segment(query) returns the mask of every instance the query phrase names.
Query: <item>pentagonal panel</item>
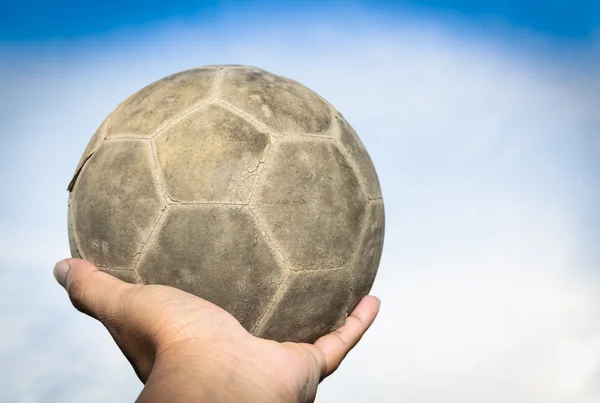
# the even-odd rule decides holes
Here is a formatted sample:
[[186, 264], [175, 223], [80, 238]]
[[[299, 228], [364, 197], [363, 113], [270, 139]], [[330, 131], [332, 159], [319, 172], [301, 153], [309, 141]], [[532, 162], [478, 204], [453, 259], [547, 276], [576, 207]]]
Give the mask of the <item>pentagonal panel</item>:
[[237, 318], [246, 329], [251, 329], [267, 306], [283, 278], [283, 272], [247, 210], [237, 206], [211, 205], [176, 205], [169, 208], [157, 228], [156, 234], [146, 247], [136, 270], [143, 283], [169, 285], [199, 296], [225, 309]]
[[274, 303], [264, 322], [255, 332], [256, 336], [283, 342], [287, 341], [312, 343], [321, 336], [335, 330], [344, 323], [346, 316], [346, 311], [350, 290], [348, 270], [337, 270], [310, 272], [299, 272], [291, 274], [286, 280], [286, 287], [280, 297]]
[[256, 180], [258, 167], [265, 157], [270, 143], [269, 135], [258, 130], [240, 117], [221, 107], [214, 105], [208, 105], [192, 113], [159, 135], [155, 140], [157, 153], [167, 192], [173, 199], [184, 202], [214, 202], [247, 203]]
[[350, 313], [353, 310], [363, 297], [369, 294], [377, 272], [381, 258], [384, 239], [385, 225], [385, 220], [384, 205], [382, 200], [378, 199], [371, 202], [369, 206], [366, 224], [362, 238], [357, 250], [356, 257], [351, 269], [352, 283], [352, 293], [350, 303], [348, 308]]
[[370, 198], [378, 198], [382, 196], [378, 176], [372, 161], [365, 147], [356, 132], [342, 116], [336, 116], [336, 120], [340, 126], [339, 139], [343, 147], [354, 161], [358, 169], [367, 192]]
[[265, 123], [279, 133], [317, 133], [326, 134], [331, 124], [331, 113], [328, 105], [324, 102], [312, 91], [297, 82], [258, 69], [246, 68], [237, 68], [226, 71], [221, 87], [220, 98], [242, 110], [251, 116]]
[[71, 200], [72, 234], [76, 239], [79, 253], [83, 258], [88, 259], [98, 265], [121, 269], [126, 268], [132, 269], [134, 257], [148, 237], [165, 203], [159, 192], [152, 166], [153, 160], [149, 142], [130, 140], [105, 142], [86, 163], [75, 184]]
[[108, 137], [119, 135], [148, 137], [152, 135], [169, 120], [179, 115], [200, 101], [207, 98], [212, 88], [216, 73], [215, 69], [198, 68], [178, 73], [164, 78], [153, 83], [134, 94], [119, 105], [111, 115], [107, 130]]
[[264, 179], [258, 184], [252, 204], [291, 265], [293, 269], [317, 269], [341, 267], [350, 263], [359, 237], [367, 201], [354, 172], [332, 141], [324, 140], [308, 140], [304, 141], [296, 139], [292, 142], [286, 141], [273, 146], [271, 158], [266, 163]]

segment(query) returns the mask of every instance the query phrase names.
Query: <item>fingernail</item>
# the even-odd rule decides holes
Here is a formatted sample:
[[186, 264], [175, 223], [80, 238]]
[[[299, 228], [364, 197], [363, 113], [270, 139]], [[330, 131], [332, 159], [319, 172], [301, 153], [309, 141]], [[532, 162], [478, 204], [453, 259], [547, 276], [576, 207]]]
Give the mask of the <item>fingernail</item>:
[[62, 260], [55, 265], [53, 272], [55, 278], [58, 283], [64, 288], [66, 283], [66, 276], [70, 268], [70, 267], [67, 261], [63, 260]]

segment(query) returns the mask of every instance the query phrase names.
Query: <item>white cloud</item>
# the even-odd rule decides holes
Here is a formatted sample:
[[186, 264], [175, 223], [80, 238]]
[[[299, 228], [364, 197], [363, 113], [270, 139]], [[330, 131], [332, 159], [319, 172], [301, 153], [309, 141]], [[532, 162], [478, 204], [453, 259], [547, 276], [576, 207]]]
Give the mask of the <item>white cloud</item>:
[[374, 291], [384, 302], [380, 319], [338, 373], [322, 385], [318, 402], [498, 402], [589, 403], [599, 400], [600, 339], [598, 257], [591, 247], [599, 239], [589, 228], [598, 218], [596, 208], [598, 175], [592, 164], [600, 155], [593, 137], [600, 127], [600, 108], [597, 98], [600, 76], [580, 61], [565, 61], [559, 55], [533, 54], [514, 48], [412, 23], [400, 28], [358, 26], [355, 30], [318, 26], [303, 33], [257, 31], [219, 40], [193, 29], [156, 33], [153, 41], [124, 40], [122, 47], [97, 43], [93, 50], [55, 49], [63, 58], [44, 56], [38, 60], [22, 56], [19, 72], [5, 67], [2, 85], [6, 90], [0, 120], [8, 122], [0, 143], [5, 149], [0, 176], [7, 196], [0, 203], [1, 332], [3, 336], [0, 401], [122, 401], [133, 398], [141, 386], [106, 332], [91, 320], [68, 308], [68, 300], [51, 280], [51, 264], [66, 255], [66, 184], [92, 132], [117, 103], [149, 82], [173, 72], [197, 65], [230, 62], [256, 65], [303, 82], [331, 101], [353, 124], [370, 150], [382, 180], [388, 218], [385, 255]]

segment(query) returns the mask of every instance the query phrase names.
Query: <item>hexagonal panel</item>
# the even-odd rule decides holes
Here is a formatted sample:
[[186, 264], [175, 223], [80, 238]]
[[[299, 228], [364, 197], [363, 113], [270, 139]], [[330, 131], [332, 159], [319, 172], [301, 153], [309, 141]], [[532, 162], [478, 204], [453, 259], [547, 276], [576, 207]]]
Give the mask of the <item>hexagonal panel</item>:
[[313, 343], [319, 337], [336, 329], [343, 324], [346, 318], [346, 309], [350, 291], [349, 278], [347, 270], [336, 270], [299, 273], [292, 273], [286, 280], [285, 290], [274, 304], [261, 326], [254, 332], [256, 336], [276, 340], [281, 342], [286, 341]]
[[71, 197], [72, 233], [75, 237], [80, 255], [96, 264], [116, 269], [132, 269], [134, 257], [148, 237], [165, 203], [158, 189], [152, 166], [153, 161], [149, 142], [132, 140], [106, 141], [86, 163], [77, 180]]
[[368, 194], [370, 198], [378, 198], [382, 196], [379, 179], [372, 161], [364, 145], [355, 131], [341, 115], [335, 117], [340, 127], [339, 140], [344, 148], [355, 162], [359, 170]]
[[359, 237], [367, 203], [367, 200], [354, 172], [332, 141], [311, 139], [307, 140], [296, 139], [292, 141], [278, 142], [271, 151], [272, 155], [266, 164], [264, 177], [258, 185], [251, 203], [285, 255], [293, 269], [317, 269], [341, 267], [350, 263]]
[[318, 133], [326, 135], [331, 123], [331, 112], [327, 104], [312, 91], [299, 83], [270, 73], [259, 69], [248, 68], [227, 69], [221, 87], [220, 98], [263, 122], [281, 134], [298, 133]]
[[99, 127], [94, 134], [88, 143], [80, 159], [76, 168], [73, 176], [68, 186], [68, 190], [71, 191], [73, 187], [79, 173], [83, 166], [87, 160], [95, 151], [101, 144], [105, 137], [106, 133], [106, 126], [108, 119], [107, 117]]
[[204, 68], [198, 68], [185, 71], [166, 77], [151, 84], [137, 92], [128, 98], [115, 109], [110, 116], [107, 132], [108, 137], [119, 135], [150, 137], [169, 120], [176, 117], [195, 104], [207, 98], [212, 89], [217, 70]]
[[218, 305], [236, 317], [246, 329], [251, 329], [264, 311], [284, 277], [284, 273], [253, 220], [249, 211], [238, 206], [210, 205], [173, 205], [166, 212], [158, 226], [155, 234], [145, 248], [136, 270], [143, 283], [169, 285], [199, 296]]
[[71, 257], [76, 258], [81, 258], [74, 237], [74, 227], [73, 212], [73, 208], [71, 207], [73, 194], [71, 192], [69, 195], [68, 209], [67, 220], [68, 238]]
[[170, 197], [180, 202], [214, 202], [247, 203], [256, 180], [258, 167], [265, 157], [270, 144], [269, 135], [258, 130], [243, 119], [230, 111], [216, 105], [208, 105], [192, 113], [162, 133], [155, 140], [157, 154], [166, 189]]
[[125, 282], [127, 282], [133, 284], [137, 284], [138, 282], [135, 276], [135, 274], [133, 270], [115, 270], [101, 267], [98, 269], [109, 274]]
[[349, 312], [353, 310], [363, 297], [369, 294], [376, 275], [378, 270], [382, 252], [385, 229], [385, 216], [383, 200], [379, 199], [369, 203], [369, 208], [366, 223], [361, 241], [358, 247], [356, 257], [351, 270], [352, 282], [352, 293], [349, 307], [348, 308]]

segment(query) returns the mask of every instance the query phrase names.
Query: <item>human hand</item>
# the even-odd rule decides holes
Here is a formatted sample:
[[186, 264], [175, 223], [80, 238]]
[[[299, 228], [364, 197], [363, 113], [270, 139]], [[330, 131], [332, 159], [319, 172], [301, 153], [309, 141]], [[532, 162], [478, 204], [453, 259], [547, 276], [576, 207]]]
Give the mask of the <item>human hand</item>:
[[319, 382], [336, 370], [349, 351], [353, 348], [373, 322], [378, 312], [380, 303], [376, 297], [368, 296], [363, 299], [348, 318], [344, 326], [312, 343], [280, 343], [255, 337], [245, 330], [233, 316], [212, 303], [180, 290], [167, 286], [129, 284], [99, 270], [90, 262], [79, 259], [68, 259], [58, 263], [54, 270], [55, 279], [66, 289], [75, 308], [99, 320], [107, 329], [145, 386], [138, 399], [137, 403], [160, 402], [286, 402], [314, 402]]

